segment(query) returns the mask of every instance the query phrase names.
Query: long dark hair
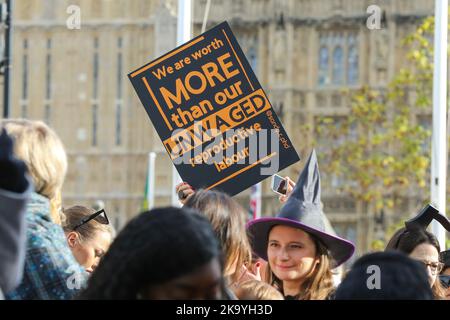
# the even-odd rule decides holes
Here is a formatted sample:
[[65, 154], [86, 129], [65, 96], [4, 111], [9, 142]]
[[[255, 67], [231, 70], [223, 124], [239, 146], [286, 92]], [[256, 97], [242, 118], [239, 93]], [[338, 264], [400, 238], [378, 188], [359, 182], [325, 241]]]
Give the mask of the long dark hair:
[[440, 246], [438, 241], [436, 237], [431, 233], [423, 229], [419, 229], [409, 230], [405, 228], [401, 228], [394, 234], [386, 246], [386, 250], [398, 250], [408, 255], [418, 246], [425, 243], [430, 244], [436, 248], [439, 253], [440, 251]]
[[224, 271], [232, 280], [236, 280], [237, 275], [240, 267], [245, 264], [251, 262], [251, 249], [247, 235], [245, 226], [246, 220], [246, 213], [242, 207], [233, 199], [224, 193], [216, 191], [199, 190], [187, 200], [184, 207], [197, 209], [201, 214], [205, 215], [210, 222], [221, 245], [225, 261]]
[[141, 214], [129, 222], [119, 234], [89, 280], [87, 289], [80, 295], [80, 299], [137, 299], [142, 292], [151, 286], [163, 284], [170, 280], [191, 272], [217, 257], [222, 265], [220, 248], [210, 224], [205, 217], [192, 210], [168, 207], [152, 210]]

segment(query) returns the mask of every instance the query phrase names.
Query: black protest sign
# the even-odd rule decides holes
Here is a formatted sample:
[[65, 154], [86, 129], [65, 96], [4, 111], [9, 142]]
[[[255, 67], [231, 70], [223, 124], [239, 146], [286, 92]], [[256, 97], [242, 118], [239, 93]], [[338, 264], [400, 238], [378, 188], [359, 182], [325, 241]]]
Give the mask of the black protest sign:
[[219, 189], [233, 195], [298, 161], [299, 157], [236, 40], [228, 24], [224, 22], [194, 39], [136, 70], [128, 75], [144, 107], [182, 179], [196, 189]]

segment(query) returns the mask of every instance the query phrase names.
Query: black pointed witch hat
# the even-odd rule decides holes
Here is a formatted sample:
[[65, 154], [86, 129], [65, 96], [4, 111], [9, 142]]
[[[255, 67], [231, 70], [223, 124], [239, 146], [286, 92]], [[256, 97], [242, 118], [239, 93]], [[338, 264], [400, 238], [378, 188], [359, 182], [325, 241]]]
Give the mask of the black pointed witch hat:
[[420, 229], [425, 230], [433, 220], [438, 221], [446, 230], [450, 232], [450, 220], [446, 217], [439, 213], [437, 209], [430, 204], [429, 204], [420, 211], [418, 215], [411, 219], [405, 222], [406, 229], [411, 230], [415, 230]]
[[409, 232], [416, 232], [422, 230], [426, 231], [426, 230], [430, 223], [434, 220], [438, 221], [447, 231], [450, 231], [450, 222], [448, 218], [439, 213], [439, 212], [432, 204], [428, 204], [414, 217], [406, 221], [405, 222], [405, 227], [398, 230], [395, 233], [391, 238], [388, 243], [385, 250], [394, 250], [398, 249], [402, 240], [404, 235]]
[[247, 225], [248, 230], [253, 249], [261, 258], [267, 260], [267, 252], [268, 236], [272, 227], [276, 225], [285, 225], [300, 229], [314, 236], [322, 242], [328, 248], [332, 262], [332, 267], [336, 267], [350, 258], [353, 254], [355, 249], [354, 245], [350, 242], [334, 235], [332, 230], [326, 224], [326, 218], [323, 212], [320, 197], [321, 193], [320, 182], [320, 175], [315, 150], [313, 150], [305, 166], [291, 195], [276, 217], [266, 217], [250, 221]]

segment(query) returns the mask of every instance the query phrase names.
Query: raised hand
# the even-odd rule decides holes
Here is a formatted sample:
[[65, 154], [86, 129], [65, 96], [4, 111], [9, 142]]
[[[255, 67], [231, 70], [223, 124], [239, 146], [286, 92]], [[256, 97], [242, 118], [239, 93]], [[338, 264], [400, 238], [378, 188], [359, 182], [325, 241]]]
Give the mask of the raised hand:
[[285, 195], [281, 195], [279, 196], [279, 200], [281, 203], [285, 203], [288, 199], [294, 188], [296, 184], [296, 183], [287, 176], [286, 175], [285, 179], [287, 182], [287, 191]]
[[26, 178], [27, 168], [24, 162], [16, 158], [13, 153], [13, 141], [7, 134], [5, 129], [2, 129], [0, 136], [0, 189], [6, 190], [18, 193], [22, 193], [27, 189], [28, 185], [28, 181]]
[[181, 203], [184, 205], [187, 201], [189, 197], [193, 195], [195, 192], [193, 188], [187, 183], [185, 182], [183, 182], [177, 185], [175, 190]]

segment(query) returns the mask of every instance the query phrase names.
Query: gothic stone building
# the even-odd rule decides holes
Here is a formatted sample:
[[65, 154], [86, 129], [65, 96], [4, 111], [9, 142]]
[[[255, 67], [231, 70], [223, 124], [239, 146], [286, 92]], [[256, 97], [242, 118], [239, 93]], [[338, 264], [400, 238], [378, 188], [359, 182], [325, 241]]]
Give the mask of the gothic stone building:
[[[44, 120], [58, 132], [65, 144], [69, 157], [69, 169], [63, 193], [64, 205], [79, 204], [91, 205], [102, 200], [115, 226], [120, 227], [140, 210], [144, 194], [148, 151], [156, 151], [156, 205], [170, 205], [172, 191], [172, 167], [159, 139], [126, 76], [131, 71], [175, 47], [177, 0], [23, 0], [16, 1], [14, 13], [12, 92], [12, 116]], [[207, 27], [227, 20], [231, 27], [302, 158], [306, 158], [312, 147], [314, 126], [320, 116], [345, 117], [348, 112], [348, 103], [340, 93], [342, 88], [357, 88], [362, 85], [382, 88], [402, 65], [404, 54], [400, 41], [418, 25], [422, 18], [433, 13], [433, 2], [413, 0], [380, 1], [349, 0], [212, 0]], [[339, 234], [357, 243], [360, 253], [368, 249], [365, 210], [352, 199], [336, 195], [333, 190], [339, 181], [322, 176], [324, 210]], [[280, 205], [267, 180], [263, 184], [263, 215], [275, 214]], [[368, 5], [377, 4], [384, 13], [383, 26], [378, 30], [369, 30], [366, 25]], [[200, 33], [206, 0], [193, 0], [193, 37]], [[281, 172], [296, 179], [304, 160]], [[81, 28], [71, 25], [70, 17], [79, 8]], [[244, 206], [249, 207], [249, 190], [236, 197]]]

